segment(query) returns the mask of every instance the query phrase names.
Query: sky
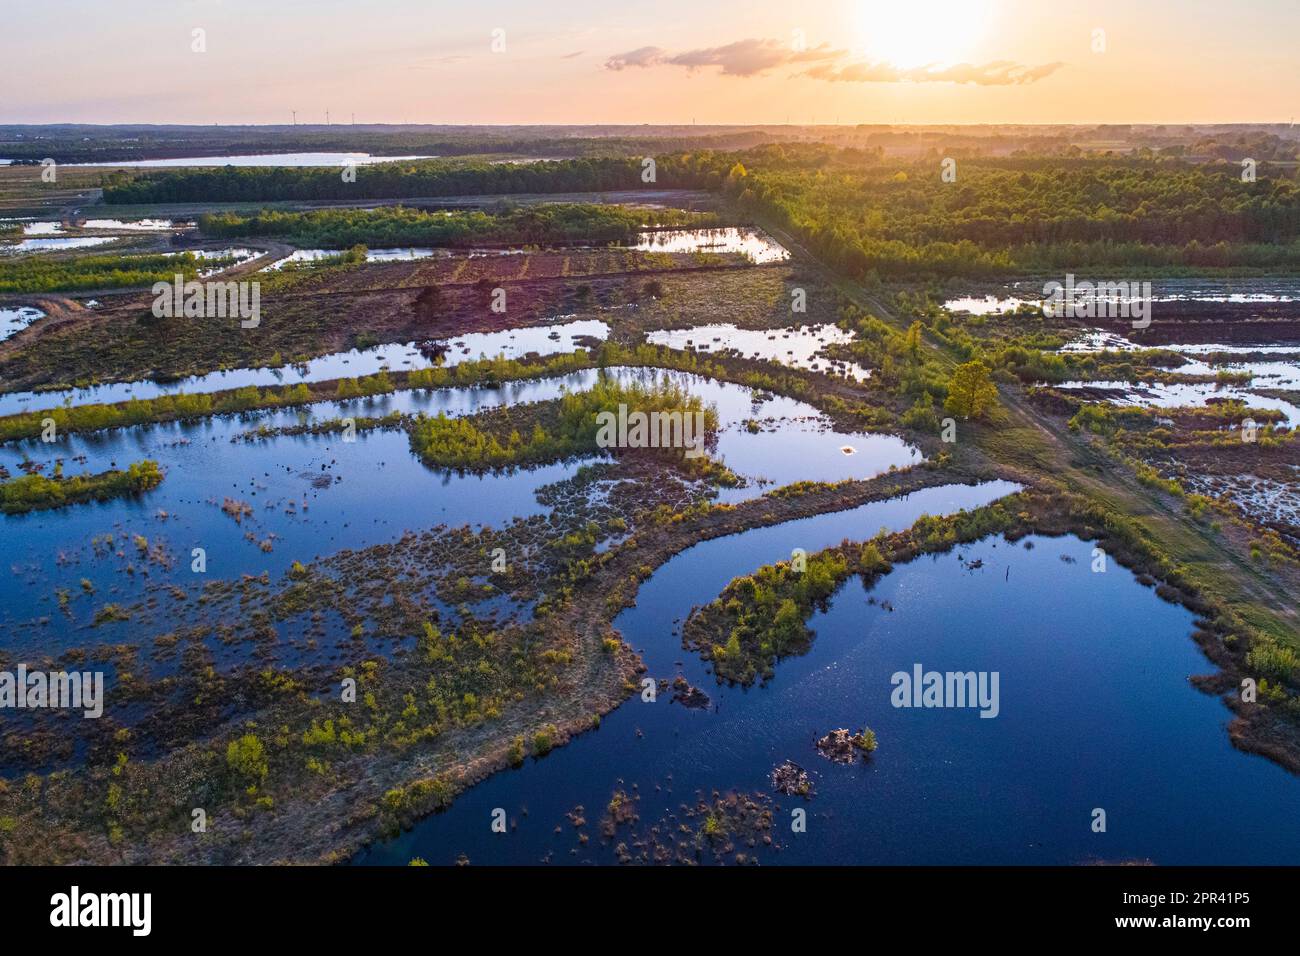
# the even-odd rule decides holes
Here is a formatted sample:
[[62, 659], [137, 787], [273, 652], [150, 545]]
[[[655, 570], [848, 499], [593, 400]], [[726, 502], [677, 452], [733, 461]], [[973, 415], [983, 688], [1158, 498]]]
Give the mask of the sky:
[[486, 124], [1025, 123], [1157, 123], [1289, 122], [1300, 109], [1300, 0], [812, 0], [616, 0], [47, 0], [35, 4], [6, 0], [0, 44], [0, 123], [260, 123], [324, 123], [327, 109], [333, 122]]

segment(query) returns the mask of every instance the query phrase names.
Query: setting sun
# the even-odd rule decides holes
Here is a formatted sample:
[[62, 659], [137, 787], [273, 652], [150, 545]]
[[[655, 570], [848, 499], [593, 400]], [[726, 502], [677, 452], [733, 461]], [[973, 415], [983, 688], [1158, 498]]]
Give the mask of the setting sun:
[[996, 6], [995, 0], [861, 0], [856, 11], [855, 37], [858, 50], [869, 59], [880, 60], [905, 68], [954, 63], [977, 56], [979, 44], [986, 34]]

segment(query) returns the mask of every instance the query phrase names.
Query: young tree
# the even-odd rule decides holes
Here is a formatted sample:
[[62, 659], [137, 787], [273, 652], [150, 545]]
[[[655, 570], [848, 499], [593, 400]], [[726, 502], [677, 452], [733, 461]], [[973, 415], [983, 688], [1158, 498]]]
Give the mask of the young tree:
[[948, 393], [944, 406], [949, 413], [967, 419], [980, 417], [997, 402], [997, 391], [992, 381], [988, 367], [982, 361], [976, 360], [960, 365], [954, 370], [948, 386]]
[[923, 329], [921, 321], [916, 320], [909, 327], [905, 334], [904, 343], [905, 351], [913, 364], [919, 364]]
[[235, 774], [256, 784], [264, 780], [268, 773], [269, 768], [262, 741], [255, 734], [247, 734], [233, 741], [228, 744], [226, 756], [228, 766]]

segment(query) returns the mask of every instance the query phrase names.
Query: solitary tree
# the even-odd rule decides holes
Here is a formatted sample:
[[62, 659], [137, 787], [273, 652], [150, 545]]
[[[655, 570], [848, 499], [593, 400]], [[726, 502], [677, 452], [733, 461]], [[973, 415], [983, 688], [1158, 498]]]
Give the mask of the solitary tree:
[[959, 365], [954, 371], [948, 386], [948, 394], [944, 404], [945, 410], [964, 419], [980, 417], [997, 402], [997, 393], [988, 368], [982, 361], [976, 360]]
[[907, 354], [913, 364], [919, 364], [922, 339], [922, 323], [918, 320], [912, 323], [905, 334], [904, 347]]
[[235, 774], [256, 784], [265, 779], [269, 769], [264, 747], [262, 742], [255, 734], [246, 734], [236, 740], [232, 740], [228, 745], [226, 754], [227, 764]]

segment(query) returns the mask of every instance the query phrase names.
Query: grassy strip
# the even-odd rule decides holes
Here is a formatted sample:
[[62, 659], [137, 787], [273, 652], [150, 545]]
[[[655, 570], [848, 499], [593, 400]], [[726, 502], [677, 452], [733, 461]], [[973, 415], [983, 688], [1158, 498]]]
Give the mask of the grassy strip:
[[0, 261], [0, 293], [40, 293], [58, 290], [67, 291], [144, 286], [161, 281], [172, 281], [176, 274], [182, 274], [187, 280], [194, 277], [200, 269], [218, 269], [238, 261], [232, 256], [202, 259], [189, 252], [177, 254], [158, 254], [131, 256], [109, 255], [80, 256], [64, 259], [35, 256]]
[[33, 473], [0, 484], [0, 512], [7, 514], [19, 514], [37, 510], [53, 509], [91, 501], [101, 501], [138, 494], [156, 487], [162, 481], [163, 475], [156, 462], [149, 460], [132, 463], [126, 471], [115, 469], [99, 473], [64, 478], [59, 474], [52, 478]]
[[200, 418], [215, 415], [296, 405], [325, 399], [303, 383], [278, 389], [259, 389], [254, 386], [205, 394], [183, 394], [160, 396], [153, 399], [133, 399], [122, 403], [63, 406], [47, 410], [10, 415], [0, 419], [0, 442], [39, 437], [51, 421], [59, 434], [88, 432], [153, 423]]
[[825, 376], [792, 370], [757, 371], [747, 367], [744, 362], [702, 358], [692, 353], [651, 345], [624, 346], [610, 342], [591, 352], [581, 349], [528, 362], [499, 357], [465, 362], [455, 366], [378, 373], [374, 375], [263, 389], [254, 386], [202, 394], [180, 394], [116, 403], [67, 406], [0, 417], [0, 443], [40, 437], [50, 419], [59, 433], [77, 433], [362, 397], [409, 389], [481, 386], [491, 387], [508, 382], [551, 377], [594, 368], [620, 365], [661, 368], [693, 373], [803, 400], [825, 411], [842, 416], [859, 428], [880, 428], [892, 424], [893, 416], [887, 409], [848, 401], [817, 386]]

